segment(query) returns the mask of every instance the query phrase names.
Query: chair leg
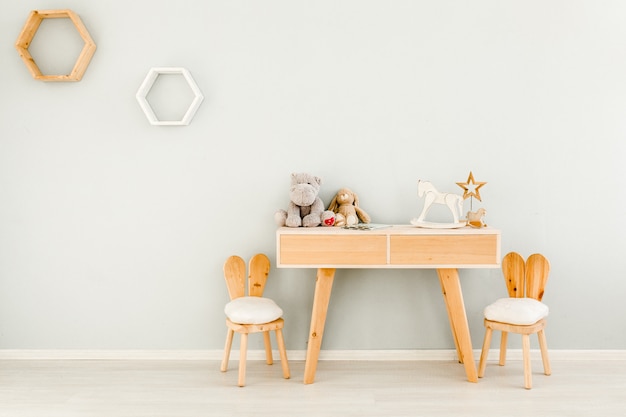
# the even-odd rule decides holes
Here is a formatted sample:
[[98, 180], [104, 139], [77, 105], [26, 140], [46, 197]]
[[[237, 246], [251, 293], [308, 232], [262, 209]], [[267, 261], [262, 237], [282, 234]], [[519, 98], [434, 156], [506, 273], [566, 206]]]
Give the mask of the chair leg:
[[486, 366], [486, 362], [488, 354], [490, 347], [492, 336], [492, 328], [486, 327], [484, 339], [479, 364], [477, 376], [480, 378], [483, 378]]
[[282, 329], [275, 329], [276, 337], [279, 351], [280, 355], [283, 375], [285, 379], [290, 379], [290, 373], [287, 356], [285, 344], [283, 336]]
[[241, 333], [240, 354], [239, 366], [238, 385], [242, 388], [245, 384], [246, 362], [247, 351], [248, 337], [248, 333]]
[[230, 353], [234, 334], [233, 330], [229, 328], [227, 332], [226, 343], [225, 342], [224, 354], [220, 369], [223, 373], [227, 370], [228, 366]]
[[272, 350], [270, 337], [270, 333], [271, 332], [267, 331], [263, 333], [264, 341], [266, 356], [266, 362], [268, 365], [272, 365], [273, 363]]
[[532, 376], [530, 356], [530, 336], [527, 334], [523, 334], [522, 337], [523, 356], [524, 368], [524, 384], [526, 389], [532, 389]]
[[500, 366], [504, 366], [506, 362], [507, 344], [508, 336], [508, 332], [501, 331], [501, 335], [500, 350], [499, 360], [499, 364]]
[[551, 368], [550, 366], [546, 339], [544, 330], [543, 329], [538, 332], [538, 336], [541, 353], [544, 370], [544, 375], [551, 375]]

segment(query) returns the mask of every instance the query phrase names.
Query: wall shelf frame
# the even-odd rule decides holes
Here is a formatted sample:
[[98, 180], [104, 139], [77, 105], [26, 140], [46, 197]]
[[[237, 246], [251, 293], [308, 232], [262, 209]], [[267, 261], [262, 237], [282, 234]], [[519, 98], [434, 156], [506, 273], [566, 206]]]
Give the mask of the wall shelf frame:
[[[139, 89], [136, 95], [138, 102], [149, 122], [153, 125], [168, 125], [172, 126], [179, 125], [187, 125], [190, 123], [204, 98], [202, 93], [187, 69], [178, 67], [159, 67], [155, 68], [151, 68]], [[183, 76], [192, 92], [194, 97], [190, 105], [181, 120], [159, 120], [152, 108], [146, 97], [154, 85], [158, 77], [163, 74], [178, 74]]]
[[[21, 32], [16, 42], [15, 46], [18, 52], [31, 74], [36, 80], [47, 81], [80, 81], [82, 78], [96, 50], [96, 45], [78, 15], [72, 11], [67, 10], [35, 10], [31, 11]], [[44, 19], [57, 19], [64, 18], [70, 19], [84, 43], [82, 50], [78, 57], [70, 74], [64, 75], [46, 75], [42, 73], [28, 49], [38, 30], [41, 24]]]

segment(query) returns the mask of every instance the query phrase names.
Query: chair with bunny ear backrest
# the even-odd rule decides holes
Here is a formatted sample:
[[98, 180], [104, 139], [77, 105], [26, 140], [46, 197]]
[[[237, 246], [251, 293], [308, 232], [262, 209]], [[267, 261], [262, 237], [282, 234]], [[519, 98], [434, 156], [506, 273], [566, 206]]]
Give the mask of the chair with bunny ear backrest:
[[[257, 254], [250, 259], [248, 280], [246, 280], [246, 267], [244, 260], [240, 257], [235, 255], [229, 257], [224, 264], [224, 275], [231, 301], [225, 307], [227, 334], [223, 359], [220, 368], [223, 373], [227, 370], [233, 338], [235, 332], [240, 333], [240, 354], [238, 384], [242, 388], [245, 384], [246, 362], [248, 334], [263, 332], [267, 364], [273, 364], [270, 331], [275, 331], [282, 367], [284, 378], [289, 378], [290, 374], [282, 330], [284, 326], [283, 311], [272, 299], [262, 297], [269, 273], [270, 267], [269, 258], [263, 254]], [[246, 296], [246, 281], [248, 290]]]
[[506, 359], [507, 337], [509, 332], [517, 333], [522, 335], [522, 342], [524, 366], [524, 384], [527, 389], [532, 389], [532, 379], [530, 359], [530, 334], [537, 333], [540, 347], [545, 375], [551, 374], [544, 328], [549, 310], [547, 306], [541, 302], [550, 271], [550, 265], [547, 259], [541, 254], [532, 254], [525, 263], [522, 256], [515, 252], [511, 252], [504, 257], [502, 263], [502, 270], [508, 291], [509, 297], [499, 299], [485, 308], [484, 313], [484, 323], [486, 330], [478, 370], [478, 376], [483, 378], [486, 366], [486, 360], [490, 346], [493, 330], [501, 330], [501, 336], [499, 365], [504, 366]]

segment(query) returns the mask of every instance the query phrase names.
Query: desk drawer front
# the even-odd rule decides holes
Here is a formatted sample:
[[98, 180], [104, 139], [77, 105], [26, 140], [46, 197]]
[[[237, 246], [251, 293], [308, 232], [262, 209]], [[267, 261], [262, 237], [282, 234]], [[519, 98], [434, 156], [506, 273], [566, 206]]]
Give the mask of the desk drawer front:
[[499, 264], [499, 248], [498, 235], [469, 235], [459, 236], [426, 235], [422, 236], [391, 236], [390, 247], [390, 265], [495, 265]]
[[280, 264], [285, 265], [383, 265], [387, 263], [387, 237], [383, 235], [369, 235], [365, 234], [346, 236], [334, 235], [284, 235], [280, 235]]

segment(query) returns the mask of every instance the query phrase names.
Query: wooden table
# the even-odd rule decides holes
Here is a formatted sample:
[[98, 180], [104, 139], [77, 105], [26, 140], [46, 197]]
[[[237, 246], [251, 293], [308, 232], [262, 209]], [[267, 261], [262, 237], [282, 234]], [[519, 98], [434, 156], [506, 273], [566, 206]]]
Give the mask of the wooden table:
[[393, 225], [388, 227], [371, 230], [349, 230], [337, 227], [295, 228], [282, 227], [277, 230], [277, 268], [317, 268], [317, 275], [304, 373], [304, 384], [310, 384], [314, 381], [335, 272], [336, 268], [431, 268], [437, 270], [459, 360], [464, 366], [469, 382], [477, 382], [477, 373], [473, 355], [469, 329], [458, 272], [458, 268], [500, 268], [500, 231], [493, 228], [427, 229], [406, 225]]

